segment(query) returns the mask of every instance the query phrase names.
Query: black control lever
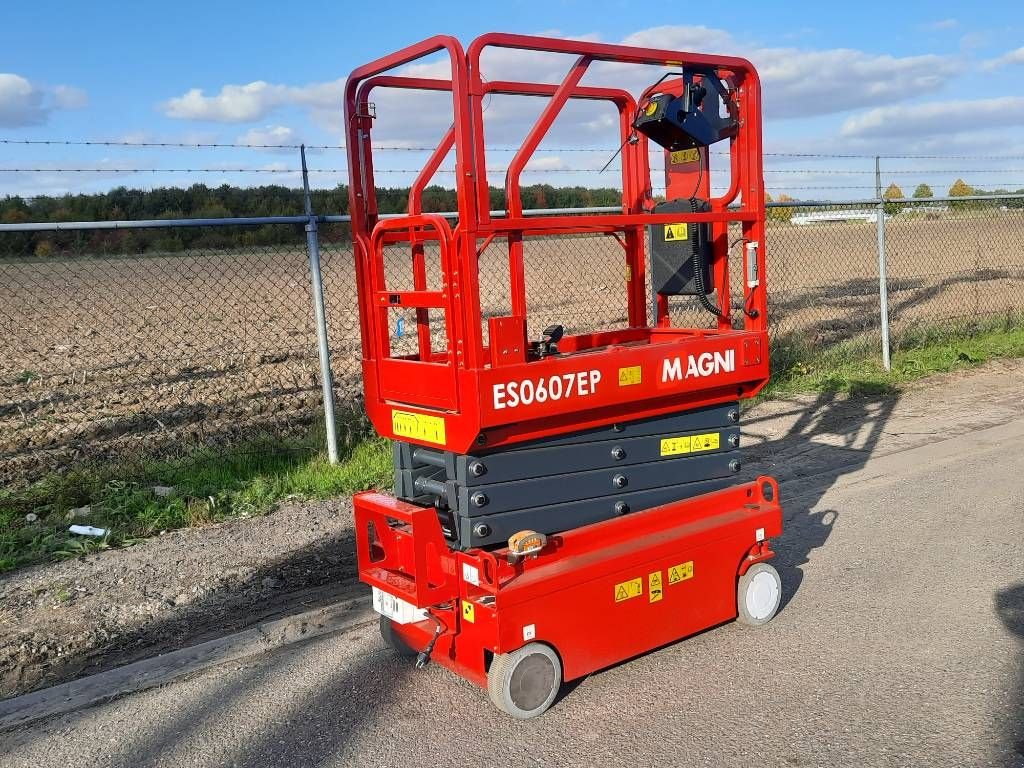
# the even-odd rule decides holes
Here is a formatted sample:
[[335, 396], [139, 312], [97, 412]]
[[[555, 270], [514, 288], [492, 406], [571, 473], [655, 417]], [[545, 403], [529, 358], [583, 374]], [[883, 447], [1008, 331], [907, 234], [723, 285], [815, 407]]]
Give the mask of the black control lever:
[[552, 325], [544, 329], [541, 340], [537, 343], [537, 349], [538, 359], [542, 359], [548, 355], [555, 355], [559, 353], [557, 345], [564, 335], [564, 326], [560, 325]]

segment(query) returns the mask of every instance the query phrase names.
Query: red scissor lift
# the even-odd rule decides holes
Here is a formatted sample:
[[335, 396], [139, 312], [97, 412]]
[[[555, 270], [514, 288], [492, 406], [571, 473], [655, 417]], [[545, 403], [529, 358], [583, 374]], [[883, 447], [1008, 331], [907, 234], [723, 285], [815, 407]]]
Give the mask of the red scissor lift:
[[[438, 662], [487, 689], [496, 705], [518, 718], [538, 715], [550, 706], [562, 683], [733, 618], [760, 625], [776, 612], [781, 592], [768, 541], [782, 532], [777, 484], [766, 476], [740, 485], [721, 476], [740, 467], [726, 450], [738, 444], [737, 400], [757, 394], [769, 378], [759, 82], [754, 68], [744, 59], [508, 34], [486, 34], [464, 49], [454, 37], [436, 36], [354, 70], [347, 83], [345, 109], [366, 408], [378, 433], [396, 441], [396, 495], [358, 493], [354, 502], [360, 578], [373, 587], [385, 637], [401, 652]], [[621, 212], [524, 212], [519, 179], [559, 114], [572, 99], [606, 101], [617, 111], [621, 149]], [[549, 328], [538, 342], [526, 337], [530, 310], [523, 242], [578, 233], [613, 238], [621, 247], [626, 326], [564, 335], [561, 327]], [[388, 219], [378, 214], [372, 148], [373, 92], [376, 88], [451, 92], [452, 123], [410, 189], [408, 214]], [[656, 295], [656, 316], [648, 321], [647, 227], [666, 251], [665, 240], [702, 237], [704, 257], [693, 238], [691, 282], [704, 266], [715, 296], [698, 280], [698, 300], [716, 316], [712, 328], [672, 327], [669, 289]], [[541, 96], [547, 102], [505, 171], [506, 211], [491, 211], [484, 119], [485, 101], [493, 95]], [[481, 55], [497, 47], [574, 56], [564, 79], [557, 84], [484, 79]], [[480, 257], [497, 242], [507, 247], [508, 313], [483, 319], [480, 291]], [[626, 89], [581, 84], [586, 72], [610, 73], [609, 63], [665, 67], [670, 72], [635, 99]], [[718, 124], [728, 141], [728, 190], [710, 200], [710, 152], [691, 122], [672, 134], [688, 118]], [[458, 217], [422, 212], [422, 193], [454, 149]], [[668, 203], [658, 204], [652, 195], [648, 133], [664, 147]], [[418, 352], [394, 351], [391, 319], [397, 311], [414, 313]], [[394, 289], [384, 251], [408, 247], [413, 289]], [[402, 75], [400, 68], [441, 52], [450, 61], [450, 79]], [[736, 249], [742, 256], [742, 302], [731, 302], [729, 256]], [[520, 519], [541, 522], [504, 539], [503, 524]], [[429, 286], [428, 252], [439, 260], [438, 280]], [[730, 224], [741, 229], [739, 250], [730, 246]], [[693, 198], [688, 211], [671, 206], [672, 198]], [[553, 462], [565, 472], [542, 479]], [[694, 483], [674, 486], [682, 471]], [[709, 460], [717, 469], [692, 469]]]

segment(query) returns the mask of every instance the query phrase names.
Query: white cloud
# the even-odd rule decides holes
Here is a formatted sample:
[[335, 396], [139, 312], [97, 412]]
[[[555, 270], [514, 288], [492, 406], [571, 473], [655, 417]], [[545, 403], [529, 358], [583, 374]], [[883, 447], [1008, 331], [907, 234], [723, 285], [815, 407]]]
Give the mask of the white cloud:
[[832, 114], [863, 107], [896, 103], [908, 97], [938, 90], [957, 70], [958, 64], [954, 58], [935, 55], [904, 57], [871, 54], [853, 49], [833, 49], [818, 51], [774, 48], [750, 51], [750, 58], [757, 67], [763, 83], [765, 112], [767, 117], [791, 118]]
[[923, 25], [924, 29], [935, 31], [941, 31], [954, 29], [959, 26], [959, 21], [954, 18], [946, 18], [927, 23]]
[[983, 62], [982, 67], [987, 70], [995, 70], [1010, 65], [1015, 65], [1024, 64], [1024, 47], [1021, 47], [1008, 52], [996, 58]]
[[76, 87], [64, 85], [58, 85], [53, 90], [53, 100], [56, 108], [68, 110], [79, 109], [84, 108], [88, 103], [88, 97], [85, 91]]
[[120, 134], [110, 140], [130, 144], [142, 144], [157, 141], [151, 132], [144, 130], [136, 130]]
[[73, 163], [78, 168], [87, 170], [87, 172], [67, 172], [49, 164], [31, 163], [38, 171], [4, 173], [0, 179], [0, 196], [12, 194], [25, 196], [65, 194], [95, 187], [108, 188], [112, 186], [114, 181], [139, 179], [139, 175], [130, 171], [130, 165], [108, 159], [102, 159], [95, 162], [85, 162]]
[[982, 32], [971, 32], [961, 36], [959, 43], [961, 50], [968, 53], [985, 46], [989, 38], [989, 34]]
[[[814, 50], [757, 46], [738, 41], [728, 31], [703, 26], [670, 25], [647, 28], [624, 37], [623, 44], [742, 55], [751, 59], [759, 69], [765, 89], [764, 101], [766, 117], [789, 118], [833, 114], [860, 108], [890, 104], [939, 89], [961, 64], [953, 56], [927, 55], [899, 57], [849, 49]], [[243, 85], [225, 85], [213, 96], [198, 88], [163, 103], [164, 113], [174, 118], [223, 122], [255, 122], [286, 106], [305, 108], [315, 122], [333, 133], [340, 133], [344, 81], [340, 80], [296, 86], [256, 81]], [[422, 143], [445, 129], [451, 120], [445, 94], [420, 94], [381, 89], [372, 96], [379, 106], [375, 135], [396, 142]], [[561, 82], [574, 56], [505, 49], [486, 49], [482, 65], [486, 79], [512, 79], [551, 83]], [[584, 82], [592, 84], [600, 78], [604, 83], [628, 88], [635, 93], [661, 75], [658, 68], [600, 63], [593, 65]], [[521, 135], [521, 131], [505, 131], [504, 122], [521, 130], [533, 110], [520, 98], [511, 107], [498, 106], [496, 98], [487, 115], [489, 142], [499, 135]], [[450, 70], [446, 58], [404, 67], [403, 74], [423, 77], [446, 78]], [[383, 129], [386, 114], [393, 109], [401, 117], [396, 126]]]
[[842, 138], [858, 139], [888, 137], [915, 137], [939, 134], [947, 135], [1003, 127], [1024, 125], [1024, 97], [1016, 96], [1001, 97], [969, 100], [929, 102], [896, 107], [892, 106], [873, 109], [847, 119], [839, 130]]
[[[818, 50], [792, 47], [773, 47], [754, 45], [736, 39], [728, 31], [700, 26], [659, 26], [635, 32], [624, 39], [624, 44], [691, 52], [716, 53], [746, 57], [757, 67], [762, 83], [764, 110], [767, 118], [787, 118], [819, 116], [903, 101], [910, 94], [918, 95], [937, 90], [958, 71], [959, 61], [953, 56], [929, 55], [899, 57], [844, 48]], [[650, 69], [615, 66], [615, 70], [628, 76], [631, 88], [641, 88], [652, 81]]]
[[85, 106], [87, 99], [85, 92], [80, 89], [63, 85], [49, 88], [35, 84], [20, 75], [9, 73], [0, 73], [0, 127], [21, 127], [44, 124], [55, 110], [77, 109]]
[[[1015, 156], [1024, 155], [1024, 139], [1017, 135], [1020, 131], [1007, 131], [1004, 126], [950, 133], [942, 131], [931, 134], [896, 136], [877, 134], [846, 136], [824, 131], [815, 135], [796, 137], [785, 131], [769, 131], [765, 137], [765, 166], [771, 168], [811, 168], [835, 165], [846, 169], [853, 168], [873, 171], [873, 155], [921, 155], [927, 157], [921, 161], [929, 168], [944, 167], [936, 158], [954, 156], [998, 155]], [[954, 159], [950, 167], [964, 168], [964, 159]], [[805, 153], [814, 153], [821, 157], [808, 157]], [[985, 165], [984, 161], [978, 161], [978, 167]]]
[[192, 88], [182, 96], [167, 100], [162, 106], [164, 113], [172, 118], [221, 122], [246, 122], [261, 119], [283, 102], [283, 94], [287, 88], [262, 81], [255, 81], [245, 85], [224, 85], [217, 96], [206, 96], [202, 89]]
[[[69, 163], [54, 164], [34, 162], [35, 171], [0, 174], [0, 197], [7, 195], [31, 196], [97, 192], [119, 185], [125, 185], [133, 189], [142, 189], [163, 186], [186, 186], [193, 183], [202, 183], [214, 187], [224, 183], [242, 187], [250, 187], [269, 184], [279, 184], [296, 187], [301, 185], [301, 173], [296, 170], [297, 159], [254, 164], [227, 160], [203, 164], [213, 171], [194, 176], [178, 173], [140, 173], [132, 170], [141, 164], [133, 158], [104, 158], [99, 160], [72, 163], [80, 172], [70, 172], [61, 168]], [[346, 181], [346, 174], [316, 173], [312, 176], [315, 186], [329, 186]]]
[[332, 82], [316, 83], [299, 87], [256, 81], [242, 85], [224, 85], [216, 96], [207, 96], [202, 89], [194, 88], [179, 97], [171, 98], [160, 105], [163, 113], [172, 118], [232, 123], [250, 122], [262, 119], [280, 107], [288, 105], [297, 105], [317, 109], [341, 109], [344, 81], [340, 79]]
[[[910, 94], [919, 95], [937, 90], [957, 71], [960, 63], [957, 57], [937, 55], [899, 57], [842, 48], [817, 50], [789, 47], [771, 47], [752, 45], [736, 39], [728, 31], [702, 26], [668, 25], [639, 30], [625, 37], [622, 44], [691, 52], [700, 52], [742, 56], [751, 60], [758, 69], [764, 89], [764, 107], [767, 118], [783, 118], [817, 116], [903, 101]], [[493, 59], [485, 59], [484, 68], [488, 79], [531, 79], [543, 82], [559, 82], [569, 67], [571, 57], [529, 54], [519, 51], [495, 51]], [[584, 82], [592, 85], [601, 78], [604, 83], [626, 88], [636, 93], [659, 77], [663, 69], [599, 63], [592, 66]], [[424, 76], [447, 76], [446, 65]]]
[[532, 158], [526, 165], [526, 170], [541, 171], [554, 171], [563, 170], [569, 167], [563, 158], [559, 156], [538, 156]]
[[267, 146], [292, 145], [301, 143], [296, 132], [292, 128], [281, 125], [269, 125], [262, 128], [253, 128], [237, 137], [237, 143]]
[[624, 45], [694, 52], [714, 52], [719, 53], [735, 48], [736, 42], [729, 32], [700, 25], [691, 26], [673, 25], [662, 25], [637, 31], [625, 37], [622, 41]]
[[45, 122], [47, 114], [43, 106], [43, 94], [24, 78], [14, 74], [0, 74], [0, 125], [10, 127], [41, 124]]
[[[776, 118], [768, 125], [767, 136], [788, 134], [793, 124], [780, 121], [787, 118], [811, 118], [817, 134], [795, 141], [794, 151], [805, 152], [814, 141], [830, 144], [831, 151], [892, 152], [893, 143], [869, 125], [876, 111], [939, 91], [958, 73], [963, 62], [959, 55], [897, 56], [844, 48], [818, 49], [805, 45], [772, 47], [744, 41], [719, 28], [675, 25], [638, 30], [622, 39], [624, 44], [684, 51], [732, 54], [751, 59], [758, 68], [763, 83], [766, 118]], [[163, 105], [173, 117], [224, 122], [267, 122], [243, 135], [247, 143], [297, 143], [268, 133], [278, 127], [271, 115], [299, 108], [317, 125], [343, 141], [343, 80], [296, 86], [263, 82], [225, 86], [209, 96], [196, 89]], [[606, 177], [596, 174], [620, 144], [617, 111], [608, 103], [571, 101], [558, 118], [526, 172], [525, 180], [591, 184], [613, 183], [617, 172], [610, 168]], [[451, 123], [451, 95], [444, 92], [413, 92], [396, 89], [376, 89], [371, 96], [378, 114], [373, 127], [375, 146], [433, 147]], [[506, 79], [559, 84], [576, 57], [506, 49], [487, 49], [481, 72], [487, 81]], [[485, 100], [485, 142], [491, 148], [518, 146], [546, 103], [544, 98], [493, 96]], [[642, 67], [599, 62], [591, 66], [583, 84], [621, 86], [636, 95], [667, 70], [659, 66]], [[423, 156], [384, 151], [375, 162], [381, 183], [409, 183], [399, 169], [420, 167]], [[403, 75], [444, 79], [449, 76], [448, 58], [439, 55], [401, 69]], [[488, 154], [489, 180], [499, 185], [512, 154], [499, 151]], [[847, 135], [837, 136], [837, 121], [826, 117], [865, 109], [872, 110], [847, 119]], [[927, 138], [909, 133], [899, 139], [900, 150]], [[564, 156], [551, 148], [602, 149]], [[449, 184], [452, 176], [443, 173], [438, 179]], [[775, 180], [795, 183], [786, 174]], [[569, 173], [574, 169], [589, 169], [591, 173]], [[818, 183], [818, 176], [800, 181]], [[450, 156], [443, 167], [453, 164]]]

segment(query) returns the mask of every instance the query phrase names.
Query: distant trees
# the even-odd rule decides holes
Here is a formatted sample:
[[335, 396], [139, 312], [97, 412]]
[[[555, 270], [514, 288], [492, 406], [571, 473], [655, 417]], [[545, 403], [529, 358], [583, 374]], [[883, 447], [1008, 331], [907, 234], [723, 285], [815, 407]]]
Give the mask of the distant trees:
[[[951, 186], [948, 191], [948, 197], [962, 197], [974, 195], [976, 191], [962, 179], [958, 178]], [[955, 210], [965, 210], [972, 207], [969, 201], [953, 202], [949, 206]]]
[[929, 185], [921, 182], [915, 189], [912, 196], [914, 198], [929, 198], [934, 197], [933, 191]]
[[[904, 199], [904, 194], [901, 188], [896, 183], [891, 183], [883, 193], [883, 199], [888, 200]], [[899, 213], [902, 208], [902, 204], [893, 202], [893, 203], [888, 202], [884, 204], [885, 212], [889, 215], [894, 215]]]
[[[302, 191], [276, 185], [247, 188], [224, 185], [213, 188], [198, 183], [187, 188], [159, 188], [151, 190], [132, 190], [122, 187], [98, 194], [27, 198], [15, 197], [0, 198], [0, 223], [71, 221], [98, 221], [154, 219], [300, 215], [303, 210]], [[197, 248], [259, 247], [304, 242], [301, 226], [265, 225], [254, 227], [211, 227], [180, 229], [96, 230], [87, 232], [11, 233], [0, 236], [0, 255], [49, 255], [63, 253], [137, 253], [147, 251], [178, 251]], [[612, 188], [560, 187], [534, 185], [522, 187], [523, 208], [608, 206], [621, 204], [621, 191]], [[348, 186], [340, 185], [334, 188], [312, 191], [314, 211], [323, 214], [348, 214]], [[432, 185], [423, 191], [421, 202], [424, 212], [456, 211], [458, 207], [456, 190]], [[380, 213], [399, 213], [408, 211], [409, 188], [377, 188], [377, 200]], [[344, 242], [350, 238], [346, 224], [322, 225], [321, 236], [329, 242]], [[505, 190], [491, 187], [489, 196], [492, 209], [505, 208]]]
[[[769, 208], [766, 213], [766, 217], [769, 221], [778, 222], [790, 222], [793, 214], [793, 206], [786, 206], [784, 207], [777, 207]], [[793, 198], [783, 193], [779, 195], [775, 202], [782, 203], [790, 203], [794, 202]], [[766, 193], [766, 202], [773, 202], [771, 195]]]
[[948, 191], [948, 196], [955, 197], [969, 196], [975, 193], [974, 189], [963, 180], [958, 178], [951, 186]]

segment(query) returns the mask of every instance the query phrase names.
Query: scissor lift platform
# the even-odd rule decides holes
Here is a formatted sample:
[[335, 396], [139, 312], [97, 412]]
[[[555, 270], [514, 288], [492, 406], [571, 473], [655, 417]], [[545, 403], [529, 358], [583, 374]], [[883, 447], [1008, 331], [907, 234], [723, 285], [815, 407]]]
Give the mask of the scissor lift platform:
[[[742, 58], [494, 33], [478, 37], [466, 50], [451, 36], [430, 38], [354, 70], [345, 87], [345, 127], [366, 410], [378, 434], [396, 441], [396, 497], [374, 492], [355, 495], [354, 510], [360, 578], [371, 587], [386, 641], [422, 666], [432, 659], [485, 688], [498, 708], [520, 719], [539, 715], [552, 704], [562, 683], [735, 618], [754, 626], [772, 619], [782, 599], [769, 541], [783, 529], [777, 484], [769, 477], [725, 488], [739, 469], [738, 401], [758, 394], [769, 378], [760, 87], [755, 68]], [[604, 103], [616, 109], [620, 152], [621, 211], [524, 211], [519, 181], [554, 123], [571, 99]], [[523, 243], [569, 235], [603, 238], [621, 245], [623, 316], [602, 326], [564, 331], [556, 278], [545, 272], [547, 303], [533, 300]], [[385, 218], [377, 209], [372, 136], [376, 112], [370, 95], [383, 88], [451, 94], [452, 122], [411, 186], [406, 214]], [[505, 167], [505, 211], [491, 211], [484, 106], [494, 96], [542, 98], [546, 104]], [[483, 54], [496, 48], [568, 56], [568, 72], [558, 85], [484, 77]], [[582, 84], [583, 76], [622, 72], [621, 64], [670, 70], [636, 98], [620, 87]], [[423, 192], [452, 153], [459, 210], [448, 214], [424, 212]], [[481, 301], [481, 270], [496, 263], [488, 248], [507, 247], [507, 292], [498, 311]], [[688, 295], [707, 311], [708, 327], [675, 327], [671, 300]], [[728, 139], [727, 182], [721, 195], [712, 194], [709, 144]], [[666, 201], [653, 192], [648, 135], [664, 148]], [[407, 66], [437, 53], [448, 58], [450, 75], [444, 78], [415, 77]], [[392, 253], [406, 246], [410, 280], [392, 275]], [[391, 329], [415, 317], [414, 352]], [[541, 320], [548, 326], [539, 340], [529, 338], [528, 327]], [[730, 256], [741, 243], [742, 270], [730, 271]], [[728, 414], [726, 421], [705, 422], [712, 413]]]

